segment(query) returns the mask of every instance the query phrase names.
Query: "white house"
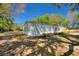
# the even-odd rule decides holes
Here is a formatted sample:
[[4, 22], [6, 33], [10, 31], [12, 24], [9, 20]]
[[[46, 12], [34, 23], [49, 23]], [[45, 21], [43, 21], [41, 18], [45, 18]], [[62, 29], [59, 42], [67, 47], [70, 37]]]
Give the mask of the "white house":
[[61, 31], [65, 29], [65, 28], [61, 26], [52, 26], [45, 24], [37, 23], [27, 22], [24, 26], [24, 33], [29, 36], [40, 36], [44, 34], [52, 33], [56, 33], [63, 32]]

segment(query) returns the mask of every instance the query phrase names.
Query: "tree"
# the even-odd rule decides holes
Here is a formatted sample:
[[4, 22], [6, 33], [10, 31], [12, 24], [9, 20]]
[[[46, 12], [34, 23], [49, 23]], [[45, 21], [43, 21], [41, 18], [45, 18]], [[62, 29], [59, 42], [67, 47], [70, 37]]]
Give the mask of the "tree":
[[67, 27], [68, 26], [68, 22], [66, 18], [63, 16], [58, 14], [55, 14], [51, 15], [46, 15], [38, 17], [32, 21], [38, 23], [51, 25], [56, 26], [63, 26]]
[[74, 28], [79, 28], [79, 14], [77, 13], [78, 14], [74, 14], [72, 26]]
[[6, 17], [0, 17], [0, 30], [1, 32], [6, 31], [13, 30], [11, 29], [14, 24], [14, 19], [12, 17], [8, 17], [8, 15], [6, 19]]
[[23, 12], [24, 8], [25, 8], [25, 4], [9, 4], [11, 3], [7, 4], [5, 3], [1, 4], [0, 2], [0, 28], [1, 32], [5, 31], [12, 30], [12, 28], [14, 24], [14, 20], [13, 16], [14, 16], [22, 12]]
[[67, 28], [68, 23], [67, 19], [63, 16], [58, 14], [54, 14], [52, 15], [51, 15], [49, 20], [52, 25], [57, 26], [66, 26]]
[[40, 16], [33, 20], [33, 22], [38, 23], [45, 24], [49, 24], [49, 15], [47, 14], [43, 15], [45, 16]]
[[70, 7], [70, 11], [74, 11], [79, 9], [79, 3], [53, 3], [55, 4], [51, 4], [59, 8], [61, 8], [63, 6], [68, 7], [66, 6]]
[[2, 3], [4, 4], [0, 3], [0, 15], [8, 15], [6, 14], [10, 15], [14, 15], [18, 13], [23, 12], [24, 8], [25, 8], [25, 4], [19, 4], [13, 3], [15, 4], [7, 3], [9, 4], [5, 3]]
[[23, 30], [23, 28], [22, 24], [14, 23], [14, 26], [12, 27], [13, 31], [18, 31], [16, 30], [21, 31]]
[[63, 7], [61, 6], [68, 7], [69, 7], [69, 11], [67, 16], [68, 16], [69, 23], [68, 27], [71, 28], [74, 26], [73, 19], [76, 13], [79, 9], [79, 3], [54, 3], [53, 5], [59, 8]]

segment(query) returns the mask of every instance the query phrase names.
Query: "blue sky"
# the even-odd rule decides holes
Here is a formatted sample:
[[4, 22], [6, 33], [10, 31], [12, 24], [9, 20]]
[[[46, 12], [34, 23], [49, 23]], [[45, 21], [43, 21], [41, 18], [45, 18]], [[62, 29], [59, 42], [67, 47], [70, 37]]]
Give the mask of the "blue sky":
[[67, 7], [62, 6], [62, 8], [60, 9], [56, 8], [56, 7], [49, 3], [50, 4], [46, 3], [28, 3], [30, 4], [26, 4], [25, 11], [22, 13], [21, 13], [15, 17], [15, 21], [18, 23], [22, 24], [26, 22], [27, 21], [33, 20], [35, 17], [44, 15], [45, 14], [60, 14], [65, 16], [66, 18], [69, 8]]

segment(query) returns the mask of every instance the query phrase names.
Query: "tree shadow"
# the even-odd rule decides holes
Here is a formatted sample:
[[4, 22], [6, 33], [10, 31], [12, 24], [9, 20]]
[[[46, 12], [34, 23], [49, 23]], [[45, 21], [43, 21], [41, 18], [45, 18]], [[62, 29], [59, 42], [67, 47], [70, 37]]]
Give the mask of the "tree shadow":
[[[50, 46], [48, 47], [38, 47], [38, 50], [35, 51], [27, 55], [28, 56], [39, 56], [37, 55], [46, 56], [55, 56], [55, 52], [53, 48]], [[48, 48], [52, 49], [51, 50], [51, 52], [48, 51]]]
[[28, 41], [26, 42], [14, 42], [8, 43], [4, 43], [5, 45], [1, 47], [0, 48], [0, 54], [1, 56], [5, 56], [10, 55], [8, 56], [13, 55], [11, 56], [15, 55], [17, 55], [11, 51], [13, 51], [18, 48], [20, 49], [19, 54], [22, 55], [22, 54], [24, 51], [24, 50], [26, 47], [34, 49], [32, 48], [35, 46], [36, 42]]
[[[71, 55], [74, 51], [74, 46], [79, 46], [79, 42], [77, 41], [76, 40], [77, 39], [79, 38], [78, 34], [77, 36], [75, 35], [69, 35], [64, 33], [63, 35], [58, 35], [60, 36], [67, 39], [71, 41], [73, 43], [67, 43], [71, 45], [69, 45], [69, 50], [66, 52], [65, 52], [63, 56], [67, 56]], [[70, 39], [69, 37], [75, 38], [75, 40], [74, 40]], [[65, 43], [65, 42], [64, 41], [64, 43]]]
[[10, 40], [12, 37], [13, 36], [0, 36], [0, 40]]
[[79, 39], [79, 35], [69, 35], [69, 36], [74, 38]]
[[[71, 44], [73, 43], [62, 41], [63, 40], [59, 40], [59, 38], [51, 37], [53, 38], [49, 38], [46, 45], [43, 47], [38, 47], [38, 50], [35, 51], [27, 55], [27, 56], [31, 56], [41, 54], [43, 56], [56, 56], [55, 50], [56, 52], [57, 47], [55, 46], [54, 45], [55, 43], [59, 43], [60, 45], [61, 41], [63, 43]], [[70, 50], [69, 50], [68, 53], [71, 53], [74, 51], [72, 50], [71, 49], [72, 48], [70, 45]], [[55, 48], [56, 47], [56, 49], [55, 49], [51, 46], [52, 44]], [[49, 48], [51, 52], [49, 52], [48, 48]], [[70, 52], [69, 51], [70, 51], [71, 50], [72, 51]]]
[[[73, 46], [75, 46], [75, 45], [79, 45], [79, 42], [76, 42], [76, 41], [70, 39], [68, 35], [65, 35], [65, 34], [62, 35], [62, 34], [55, 34], [55, 35], [59, 35], [59, 36], [63, 37], [71, 41], [71, 42], [62, 41], [62, 40], [60, 40], [60, 38], [57, 38], [57, 37], [46, 37], [44, 36], [44, 37], [42, 36], [42, 37], [31, 37], [29, 39], [36, 39], [36, 38], [39, 39], [39, 38], [42, 38], [44, 40], [44, 39], [47, 39], [47, 41], [44, 42], [45, 43], [45, 46], [41, 47], [37, 45], [37, 41], [26, 40], [25, 42], [23, 39], [22, 41], [11, 42], [11, 43], [4, 43], [4, 46], [3, 47], [0, 47], [0, 55], [5, 56], [6, 55], [10, 56], [11, 55], [13, 56], [13, 55], [15, 56], [16, 55], [16, 53], [11, 52], [14, 51], [15, 49], [20, 48], [20, 50], [19, 53], [22, 57], [23, 53], [26, 47], [31, 48], [34, 50], [31, 53], [27, 54], [27, 56], [37, 56], [37, 55], [41, 55], [41, 56], [56, 56], [56, 53], [55, 53], [56, 50], [55, 50], [55, 48], [57, 49], [59, 49], [56, 47], [56, 45], [54, 45], [56, 43], [60, 44], [60, 43], [66, 43], [69, 44], [69, 50], [63, 54], [62, 56], [68, 56], [72, 54], [74, 50], [73, 50], [74, 48]], [[53, 46], [55, 47], [54, 49]], [[22, 48], [21, 46], [23, 46]], [[22, 38], [19, 38], [22, 39]], [[50, 45], [53, 45], [53, 46]], [[39, 41], [39, 40], [38, 40]], [[42, 42], [42, 41], [41, 41]], [[36, 47], [36, 48], [35, 48]]]
[[[57, 35], [67, 39], [71, 41], [69, 42], [63, 41], [58, 38], [54, 37], [49, 37], [47, 43], [44, 47], [39, 47], [38, 50], [35, 51], [27, 55], [30, 56], [35, 55], [37, 51], [37, 54], [41, 54], [43, 56], [47, 55], [47, 56], [51, 55], [49, 56], [56, 56], [55, 52], [53, 47], [52, 47], [49, 45], [56, 43], [54, 42], [61, 43], [59, 42], [64, 43], [66, 43], [70, 45], [68, 46], [69, 48], [67, 52], [66, 52], [62, 55], [60, 56], [67, 56], [71, 55], [74, 51], [74, 46], [79, 45], [79, 42], [76, 41], [69, 38], [69, 37], [73, 37], [76, 38], [76, 37], [68, 35], [64, 33], [58, 33], [60, 34], [55, 34], [53, 35]], [[51, 54], [47, 49], [47, 47], [51, 47], [50, 48], [52, 52]], [[45, 51], [46, 51], [46, 52], [45, 53]]]
[[69, 45], [69, 50], [68, 51], [64, 53], [65, 54], [61, 56], [67, 56], [71, 55], [74, 51], [74, 47], [71, 45]]
[[75, 44], [79, 43], [78, 41], [70, 39], [69, 37], [75, 38], [74, 35], [69, 35], [65, 33], [60, 33], [62, 34], [56, 34], [59, 35], [60, 37], [67, 38], [65, 39], [70, 40], [71, 43], [72, 41], [72, 45]]

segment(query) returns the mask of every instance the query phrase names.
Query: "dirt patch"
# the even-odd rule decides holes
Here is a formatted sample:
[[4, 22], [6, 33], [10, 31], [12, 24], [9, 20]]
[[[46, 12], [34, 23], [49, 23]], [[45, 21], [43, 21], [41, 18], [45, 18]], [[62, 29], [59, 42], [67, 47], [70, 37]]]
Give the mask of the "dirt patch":
[[[72, 45], [70, 44], [74, 42], [72, 41], [71, 41], [65, 38], [59, 37], [55, 36], [57, 37], [54, 36], [54, 37], [45, 38], [47, 37], [43, 38], [44, 37], [40, 38], [36, 37], [38, 38], [35, 38], [31, 37], [33, 38], [30, 37], [29, 39], [28, 37], [23, 35], [24, 36], [18, 36], [10, 38], [8, 37], [7, 36], [7, 40], [4, 36], [2, 40], [0, 40], [0, 55], [7, 56], [7, 55], [12, 56], [10, 55], [15, 56], [28, 56], [26, 55], [31, 56], [39, 56], [37, 55], [46, 56], [57, 56], [55, 55], [60, 56], [70, 56], [68, 55], [78, 56], [79, 54], [79, 49], [75, 49], [74, 46], [75, 45], [77, 44], [72, 44]], [[75, 40], [79, 40], [74, 38], [69, 37], [69, 39], [77, 41]], [[77, 45], [78, 47], [78, 44]]]

